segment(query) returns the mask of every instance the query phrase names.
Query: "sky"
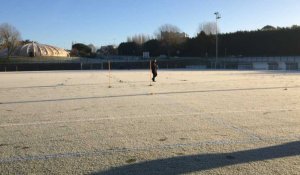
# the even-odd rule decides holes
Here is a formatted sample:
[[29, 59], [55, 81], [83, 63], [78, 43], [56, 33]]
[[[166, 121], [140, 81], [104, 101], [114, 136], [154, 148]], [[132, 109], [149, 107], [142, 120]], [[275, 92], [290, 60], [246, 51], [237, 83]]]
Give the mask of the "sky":
[[176, 26], [191, 37], [196, 36], [200, 24], [207, 22], [215, 22], [215, 17], [214, 12], [218, 11], [222, 17], [218, 22], [221, 33], [227, 33], [241, 31], [257, 30], [267, 25], [286, 27], [294, 25], [300, 25], [300, 0], [0, 0], [0, 23], [9, 23], [19, 30], [23, 40], [27, 39], [68, 49], [70, 49], [72, 42], [88, 44], [93, 44], [98, 47], [111, 44], [118, 44], [126, 41], [128, 36], [132, 36], [136, 34], [145, 34], [153, 36], [160, 26], [167, 24], [171, 24]]

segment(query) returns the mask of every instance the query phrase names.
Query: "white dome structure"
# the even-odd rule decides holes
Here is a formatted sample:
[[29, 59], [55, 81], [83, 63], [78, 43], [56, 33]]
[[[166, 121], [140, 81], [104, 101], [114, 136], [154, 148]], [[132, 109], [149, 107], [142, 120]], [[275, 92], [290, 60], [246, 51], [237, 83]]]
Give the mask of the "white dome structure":
[[[56, 47], [48, 45], [32, 42], [32, 43], [25, 44], [17, 47], [12, 55], [13, 56], [18, 56], [29, 57], [27, 56], [34, 57], [68, 57], [70, 56], [69, 52], [61, 48]], [[6, 56], [5, 52], [7, 52], [7, 48], [6, 50], [0, 51], [1, 54], [5, 54]]]

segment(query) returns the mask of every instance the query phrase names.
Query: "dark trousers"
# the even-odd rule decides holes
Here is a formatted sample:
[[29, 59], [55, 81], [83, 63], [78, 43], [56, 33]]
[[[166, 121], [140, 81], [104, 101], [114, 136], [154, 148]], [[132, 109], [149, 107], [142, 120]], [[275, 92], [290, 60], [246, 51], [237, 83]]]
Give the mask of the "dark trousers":
[[156, 71], [152, 71], [153, 76], [152, 80], [155, 81], [155, 77], [157, 77], [157, 72]]

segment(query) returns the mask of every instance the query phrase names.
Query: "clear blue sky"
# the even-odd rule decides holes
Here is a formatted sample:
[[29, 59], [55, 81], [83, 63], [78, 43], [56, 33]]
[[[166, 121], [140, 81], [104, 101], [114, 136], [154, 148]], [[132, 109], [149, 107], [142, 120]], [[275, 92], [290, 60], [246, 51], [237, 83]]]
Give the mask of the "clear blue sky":
[[220, 23], [220, 29], [222, 33], [233, 32], [240, 30], [255, 30], [269, 24], [269, 25], [285, 27], [295, 24], [300, 25], [300, 0], [0, 0], [1, 7], [0, 14], [0, 23], [6, 22], [11, 24], [17, 28], [21, 33], [23, 39], [28, 39], [65, 48], [70, 49], [72, 41], [81, 42], [87, 44], [91, 43], [97, 46], [112, 44], [118, 44], [123, 41], [129, 36], [142, 33], [152, 35], [157, 31], [158, 27], [164, 24], [172, 24], [177, 26], [184, 32], [191, 36], [196, 35], [199, 24], [206, 22], [210, 22], [215, 20], [214, 12], [219, 11], [222, 16]]

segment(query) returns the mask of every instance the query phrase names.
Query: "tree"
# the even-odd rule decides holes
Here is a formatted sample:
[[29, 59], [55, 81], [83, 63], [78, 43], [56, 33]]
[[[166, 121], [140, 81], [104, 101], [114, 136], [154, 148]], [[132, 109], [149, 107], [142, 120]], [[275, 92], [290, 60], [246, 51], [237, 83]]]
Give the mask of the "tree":
[[119, 55], [134, 56], [140, 56], [142, 55], [142, 51], [141, 46], [134, 42], [127, 42], [125, 43], [121, 43], [118, 48], [118, 53]]
[[292, 30], [299, 29], [300, 29], [300, 26], [298, 25], [292, 25], [291, 28]]
[[176, 26], [170, 24], [166, 24], [159, 27], [157, 34], [156, 32], [156, 37], [158, 40], [165, 41], [171, 44], [176, 44], [184, 42], [185, 38], [187, 35], [183, 32]]
[[156, 32], [156, 37], [162, 44], [162, 46], [168, 56], [175, 55], [176, 55], [177, 52], [181, 44], [185, 42], [187, 38], [187, 37], [186, 33], [182, 32], [181, 31], [178, 27], [173, 25], [167, 24], [164, 25], [160, 27], [159, 28], [157, 34]]
[[217, 28], [217, 26], [215, 22], [205, 22], [207, 23], [203, 23], [199, 25], [199, 33], [203, 32], [207, 35], [215, 35], [218, 30], [218, 34], [220, 31], [219, 32], [219, 28]]
[[4, 23], [0, 25], [0, 44], [2, 48], [6, 48], [7, 50], [7, 58], [9, 58], [12, 54], [16, 48], [18, 46], [21, 39], [21, 36], [18, 30], [13, 26], [7, 23]]
[[140, 45], [141, 45], [148, 41], [149, 39], [150, 41], [150, 37], [148, 35], [142, 34], [137, 34], [139, 35], [135, 35], [131, 37], [129, 37], [127, 38], [127, 42], [134, 42]]
[[153, 40], [150, 40], [143, 44], [143, 51], [145, 52], [149, 52], [150, 54], [150, 56], [159, 56], [160, 54], [161, 43], [156, 39], [151, 39]]
[[97, 51], [98, 54], [102, 56], [106, 56], [117, 55], [118, 53], [118, 52], [117, 48], [113, 45], [106, 45], [108, 46], [103, 46], [99, 49]]
[[80, 56], [84, 57], [91, 56], [91, 48], [88, 46], [84, 44], [80, 43], [75, 43], [77, 44], [72, 45], [72, 54], [76, 56]]

